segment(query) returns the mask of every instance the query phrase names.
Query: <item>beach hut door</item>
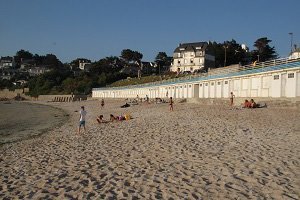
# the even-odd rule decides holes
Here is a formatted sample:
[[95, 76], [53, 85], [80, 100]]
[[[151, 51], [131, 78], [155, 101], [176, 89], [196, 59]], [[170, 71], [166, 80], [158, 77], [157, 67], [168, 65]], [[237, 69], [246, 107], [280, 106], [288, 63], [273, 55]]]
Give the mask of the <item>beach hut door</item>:
[[285, 97], [286, 95], [286, 82], [287, 74], [285, 73], [286, 74], [281, 74], [281, 97]]

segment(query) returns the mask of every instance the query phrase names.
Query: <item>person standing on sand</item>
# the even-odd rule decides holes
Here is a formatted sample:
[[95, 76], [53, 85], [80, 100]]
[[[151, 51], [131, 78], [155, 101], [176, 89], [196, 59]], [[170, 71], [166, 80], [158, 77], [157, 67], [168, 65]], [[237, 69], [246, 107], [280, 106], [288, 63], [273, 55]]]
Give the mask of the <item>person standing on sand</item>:
[[170, 103], [169, 101], [170, 109], [169, 107], [170, 111], [173, 111], [173, 105], [174, 103], [172, 97], [170, 97]]
[[104, 99], [102, 99], [101, 102], [101, 109], [105, 108], [104, 107]]
[[232, 91], [230, 94], [230, 105], [233, 106], [233, 99], [235, 96]]
[[78, 130], [78, 134], [80, 134], [81, 125], [82, 127], [83, 125], [84, 131], [85, 132], [86, 132], [85, 123], [85, 118], [87, 113], [84, 108], [84, 106], [81, 106], [80, 114], [79, 125]]

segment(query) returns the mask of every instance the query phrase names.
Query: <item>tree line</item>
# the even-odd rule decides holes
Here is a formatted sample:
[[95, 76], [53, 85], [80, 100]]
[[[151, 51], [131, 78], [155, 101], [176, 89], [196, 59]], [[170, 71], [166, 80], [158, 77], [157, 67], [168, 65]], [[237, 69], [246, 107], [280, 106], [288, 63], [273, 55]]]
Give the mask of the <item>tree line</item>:
[[[51, 54], [43, 55], [33, 54], [25, 50], [18, 51], [14, 57], [18, 67], [20, 67], [23, 62], [28, 61], [38, 67], [43, 65], [52, 70], [38, 76], [32, 77], [29, 78], [28, 85], [30, 91], [29, 94], [35, 96], [46, 94], [90, 94], [92, 89], [96, 87], [104, 87], [116, 81], [130, 77], [136, 77], [140, 75], [147, 76], [153, 74], [160, 74], [172, 64], [172, 57], [167, 55], [165, 52], [158, 52], [154, 60], [155, 66], [151, 66], [150, 70], [145, 67], [142, 69], [142, 63], [143, 53], [129, 49], [125, 49], [121, 51], [120, 56], [114, 56], [106, 57], [94, 62], [86, 58], [78, 58], [68, 63], [62, 63], [55, 55]], [[226, 65], [237, 64], [248, 64], [257, 60], [264, 61], [277, 58], [278, 56], [275, 50], [275, 47], [271, 47], [269, 43], [272, 41], [265, 37], [255, 41], [254, 45], [255, 49], [251, 51], [245, 49], [233, 39], [230, 41], [224, 41], [223, 43], [211, 42], [209, 43], [209, 47], [215, 56], [215, 67], [222, 67]], [[90, 63], [89, 71], [83, 71], [79, 69], [79, 60], [83, 60]], [[0, 88], [9, 85], [7, 80], [0, 80]], [[130, 69], [136, 69], [136, 71], [130, 71]]]

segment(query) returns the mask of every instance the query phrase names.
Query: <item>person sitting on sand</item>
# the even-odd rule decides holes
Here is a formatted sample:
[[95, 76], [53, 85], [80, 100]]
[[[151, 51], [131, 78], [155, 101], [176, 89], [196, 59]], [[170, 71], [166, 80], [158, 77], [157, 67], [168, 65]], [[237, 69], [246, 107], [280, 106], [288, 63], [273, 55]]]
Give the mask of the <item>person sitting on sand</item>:
[[250, 108], [257, 108], [257, 105], [253, 99], [251, 99], [250, 102]]
[[243, 108], [250, 108], [251, 104], [247, 99], [246, 99], [242, 107]]
[[116, 117], [119, 121], [125, 120], [125, 117], [122, 115], [120, 115]]
[[97, 120], [98, 123], [104, 123], [105, 121], [103, 119], [103, 115], [99, 115], [101, 116], [98, 116], [96, 120]]
[[115, 118], [114, 115], [110, 114], [110, 121], [112, 122], [116, 120], [116, 116]]

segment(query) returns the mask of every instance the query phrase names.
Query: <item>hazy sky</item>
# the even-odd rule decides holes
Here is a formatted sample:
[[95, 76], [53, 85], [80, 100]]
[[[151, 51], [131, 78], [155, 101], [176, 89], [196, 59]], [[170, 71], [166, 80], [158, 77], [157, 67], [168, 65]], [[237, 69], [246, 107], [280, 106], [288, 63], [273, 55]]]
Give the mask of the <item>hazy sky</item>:
[[267, 37], [272, 40], [271, 45], [275, 47], [280, 57], [286, 57], [290, 51], [291, 36], [287, 33], [292, 32], [294, 43], [300, 44], [300, 0], [185, 0], [71, 0], [0, 0], [0, 56], [11, 56], [21, 49], [27, 50], [34, 54], [44, 55], [48, 53], [53, 53], [63, 62], [69, 62], [79, 57], [83, 57], [95, 61], [108, 56], [119, 56], [121, 51], [127, 48], [141, 52], [144, 56], [143, 60], [152, 62], [159, 51], [164, 51], [170, 56], [179, 43], [205, 41], [211, 40], [219, 42], [234, 39], [239, 43], [245, 43], [251, 50], [255, 40], [261, 37]]

